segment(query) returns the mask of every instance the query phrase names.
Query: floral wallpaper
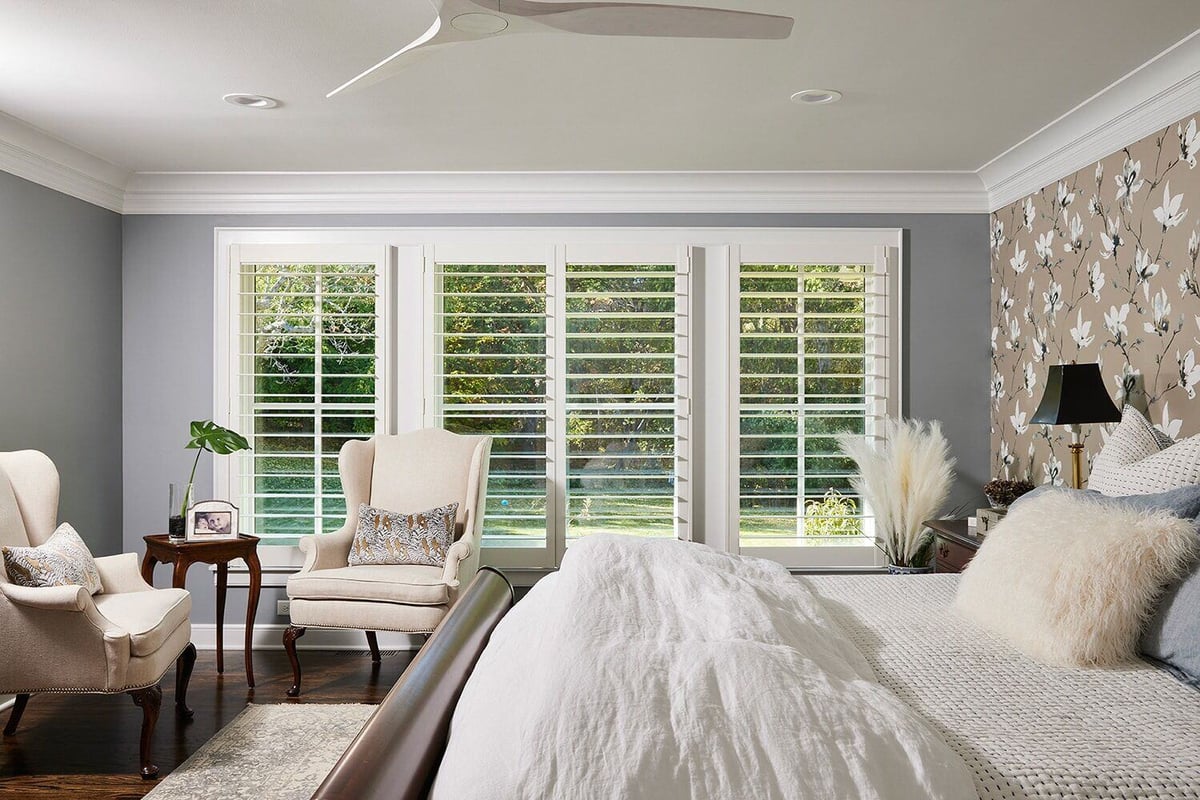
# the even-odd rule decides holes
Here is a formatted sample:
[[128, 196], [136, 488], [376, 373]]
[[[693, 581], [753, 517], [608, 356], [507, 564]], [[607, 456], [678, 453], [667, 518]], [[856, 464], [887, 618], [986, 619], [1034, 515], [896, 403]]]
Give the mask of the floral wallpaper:
[[[993, 474], [1059, 484], [1070, 479], [1067, 429], [1028, 422], [1041, 398], [1049, 365], [1067, 362], [1098, 362], [1117, 406], [1127, 401], [1141, 408], [1158, 427], [1175, 437], [1200, 433], [1200, 279], [1196, 276], [1200, 250], [1200, 138], [1195, 117], [1180, 121], [991, 215], [991, 431]], [[1084, 427], [1088, 467], [1101, 446], [1105, 432], [1096, 425]]]

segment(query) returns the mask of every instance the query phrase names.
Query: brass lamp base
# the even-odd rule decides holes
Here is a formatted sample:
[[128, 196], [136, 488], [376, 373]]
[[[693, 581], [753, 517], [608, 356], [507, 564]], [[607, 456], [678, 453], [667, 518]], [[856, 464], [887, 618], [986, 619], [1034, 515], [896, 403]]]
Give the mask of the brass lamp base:
[[1072, 471], [1072, 487], [1076, 489], [1082, 489], [1082, 453], [1084, 449], [1084, 445], [1080, 442], [1072, 442], [1069, 447], [1071, 453]]

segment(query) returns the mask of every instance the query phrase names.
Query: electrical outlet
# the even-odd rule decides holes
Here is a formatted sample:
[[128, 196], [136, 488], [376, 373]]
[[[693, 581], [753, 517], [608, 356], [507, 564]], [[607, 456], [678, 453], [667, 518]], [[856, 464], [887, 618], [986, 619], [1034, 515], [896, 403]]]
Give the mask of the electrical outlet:
[[284, 617], [290, 615], [290, 600], [277, 600], [277, 615]]

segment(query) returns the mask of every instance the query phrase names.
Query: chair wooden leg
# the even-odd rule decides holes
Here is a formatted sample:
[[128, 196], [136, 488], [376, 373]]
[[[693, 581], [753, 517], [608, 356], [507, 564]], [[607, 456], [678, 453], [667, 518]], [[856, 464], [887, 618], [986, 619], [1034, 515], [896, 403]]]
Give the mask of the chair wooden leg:
[[141, 775], [143, 779], [150, 780], [158, 777], [159, 769], [152, 761], [152, 749], [153, 737], [161, 706], [162, 692], [160, 685], [156, 684], [150, 687], [129, 692], [135, 705], [143, 709], [143, 721], [141, 731], [140, 747]]
[[189, 643], [177, 660], [177, 666], [175, 700], [176, 712], [178, 716], [190, 720], [194, 715], [193, 710], [188, 707], [186, 699], [190, 679], [197, 656], [197, 652], [193, 643]]
[[8, 722], [3, 732], [5, 736], [14, 736], [29, 699], [30, 694], [17, 694], [15, 700], [15, 702], [10, 714]]
[[292, 667], [293, 675], [293, 684], [286, 692], [287, 696], [294, 698], [299, 696], [301, 689], [301, 668], [296, 648], [296, 640], [307, 632], [305, 627], [290, 625], [285, 631], [283, 637], [283, 644]]
[[365, 632], [371, 654], [372, 662], [377, 663], [381, 663], [381, 655], [378, 644], [376, 632], [369, 630]]

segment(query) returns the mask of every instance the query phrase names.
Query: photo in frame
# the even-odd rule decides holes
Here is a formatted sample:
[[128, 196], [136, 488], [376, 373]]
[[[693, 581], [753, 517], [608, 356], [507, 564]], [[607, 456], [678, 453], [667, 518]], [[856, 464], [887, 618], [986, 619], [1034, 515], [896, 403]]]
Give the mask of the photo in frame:
[[188, 508], [186, 516], [186, 540], [191, 541], [207, 541], [237, 538], [239, 529], [239, 508], [228, 501], [216, 500], [207, 500], [195, 503]]

